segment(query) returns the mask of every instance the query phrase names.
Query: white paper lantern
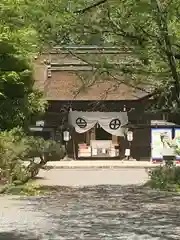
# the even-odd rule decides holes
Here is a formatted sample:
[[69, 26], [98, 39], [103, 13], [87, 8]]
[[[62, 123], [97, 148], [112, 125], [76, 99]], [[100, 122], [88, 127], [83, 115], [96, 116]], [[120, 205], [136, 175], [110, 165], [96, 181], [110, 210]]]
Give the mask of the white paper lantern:
[[64, 131], [63, 133], [63, 137], [64, 141], [69, 141], [70, 139], [70, 135], [69, 131]]
[[127, 139], [129, 142], [133, 141], [133, 132], [132, 131], [128, 131], [127, 134]]
[[128, 157], [130, 156], [130, 149], [125, 149], [125, 156]]

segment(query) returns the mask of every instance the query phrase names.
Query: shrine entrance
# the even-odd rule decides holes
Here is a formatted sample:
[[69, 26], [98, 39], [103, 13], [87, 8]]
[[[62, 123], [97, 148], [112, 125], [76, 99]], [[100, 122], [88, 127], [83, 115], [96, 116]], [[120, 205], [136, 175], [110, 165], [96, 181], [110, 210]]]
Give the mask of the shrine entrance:
[[128, 123], [127, 112], [81, 112], [73, 111], [69, 113], [69, 122], [75, 129], [75, 133], [74, 140], [76, 145], [77, 153], [77, 158], [119, 158], [121, 154], [119, 149], [122, 149], [121, 144], [125, 136], [126, 130], [128, 130], [124, 127]]

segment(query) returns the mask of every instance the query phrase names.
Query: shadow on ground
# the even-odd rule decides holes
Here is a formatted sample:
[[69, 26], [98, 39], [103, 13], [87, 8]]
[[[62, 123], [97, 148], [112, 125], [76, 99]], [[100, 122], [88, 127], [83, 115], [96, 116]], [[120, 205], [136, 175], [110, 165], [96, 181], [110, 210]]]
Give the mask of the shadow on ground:
[[[27, 231], [26, 237], [15, 232], [11, 233], [8, 232], [0, 233], [0, 240], [31, 240], [54, 239], [84, 239], [89, 240], [110, 239], [135, 240], [133, 239], [144, 240], [179, 240], [180, 232], [180, 195], [176, 193], [154, 191], [146, 187], [110, 185], [98, 185], [100, 186], [77, 187], [76, 188], [55, 186], [51, 187], [44, 185], [41, 189], [50, 191], [50, 194], [44, 196], [30, 197], [22, 197], [13, 202], [13, 206], [15, 212], [19, 211], [19, 218], [11, 219], [12, 214], [4, 208], [4, 214], [5, 218], [0, 220], [0, 230], [7, 225], [7, 218], [10, 226], [15, 226], [18, 231], [22, 233], [21, 229]], [[27, 216], [29, 213], [31, 217], [26, 223], [22, 222], [23, 216]], [[34, 237], [28, 232], [38, 233], [39, 238]], [[34, 223], [33, 227], [30, 223]]]
[[14, 232], [0, 232], [0, 240], [40, 240], [39, 238], [33, 237], [28, 237], [22, 234], [21, 234]]

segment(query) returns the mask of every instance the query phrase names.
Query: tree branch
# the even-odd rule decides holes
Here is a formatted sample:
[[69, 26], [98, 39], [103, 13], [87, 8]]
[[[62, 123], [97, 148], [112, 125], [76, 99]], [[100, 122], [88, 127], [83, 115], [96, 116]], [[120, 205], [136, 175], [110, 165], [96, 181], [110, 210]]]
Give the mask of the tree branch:
[[[149, 97], [154, 96], [158, 94], [159, 92], [157, 89], [156, 91], [154, 86], [153, 88], [155, 89], [151, 91], [148, 91], [147, 89], [140, 86], [136, 84], [132, 84], [126, 80], [120, 79], [116, 76], [113, 74], [109, 72], [104, 69], [103, 68], [103, 73], [107, 73], [111, 78], [118, 82], [118, 84], [124, 84], [129, 87], [137, 90], [145, 92]], [[91, 62], [80, 56], [70, 50], [67, 51], [73, 56], [77, 58], [83, 62], [87, 63], [88, 65], [92, 67], [93, 71], [97, 71], [97, 67], [99, 69], [97, 64]], [[144, 69], [138, 69], [142, 71], [139, 72], [140, 75], [149, 74], [153, 74], [155, 76], [159, 74], [159, 72], [147, 72], [142, 70]], [[165, 75], [163, 76], [166, 76], [167, 72], [164, 72]], [[90, 85], [92, 86], [95, 82], [92, 82], [94, 83]], [[121, 68], [118, 70], [122, 70]], [[132, 69], [132, 65], [131, 68], [129, 69]]]
[[140, 42], [145, 41], [147, 40], [141, 37], [142, 36], [137, 35], [127, 32], [126, 32], [118, 25], [111, 19], [110, 21], [113, 32], [114, 33], [117, 35], [128, 38], [134, 39], [139, 41]]
[[92, 9], [93, 8], [97, 7], [107, 2], [107, 0], [101, 0], [83, 9], [75, 11], [74, 13], [77, 13], [80, 14], [78, 13], [82, 14]]
[[180, 60], [180, 52], [179, 54], [175, 54], [174, 56], [176, 59]]
[[167, 23], [167, 14], [165, 10], [163, 9], [162, 8], [161, 2], [158, 0], [154, 0], [157, 11], [157, 23], [159, 27], [159, 29], [164, 40], [165, 49], [166, 51], [167, 57], [171, 71], [174, 81], [174, 87], [172, 91], [173, 95], [173, 97], [178, 105], [179, 105], [180, 89], [180, 78], [177, 70], [176, 61], [175, 57], [173, 52], [172, 45], [169, 35]]
[[178, 48], [180, 48], [180, 44], [171, 44], [174, 46]]

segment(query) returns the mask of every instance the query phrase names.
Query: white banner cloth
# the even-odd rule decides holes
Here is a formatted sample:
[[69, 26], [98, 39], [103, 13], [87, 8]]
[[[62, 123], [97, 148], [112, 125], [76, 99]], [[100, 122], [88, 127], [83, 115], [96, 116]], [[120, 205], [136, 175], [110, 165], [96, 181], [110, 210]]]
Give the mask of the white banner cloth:
[[94, 127], [97, 122], [106, 132], [107, 132], [113, 135], [118, 136], [124, 136], [124, 135], [127, 130], [126, 128], [121, 128], [124, 126], [128, 123], [128, 119], [127, 112], [88, 112], [74, 111], [70, 111], [69, 114], [68, 118], [69, 124], [73, 126], [74, 127], [76, 132], [81, 133], [87, 132], [89, 130]]

